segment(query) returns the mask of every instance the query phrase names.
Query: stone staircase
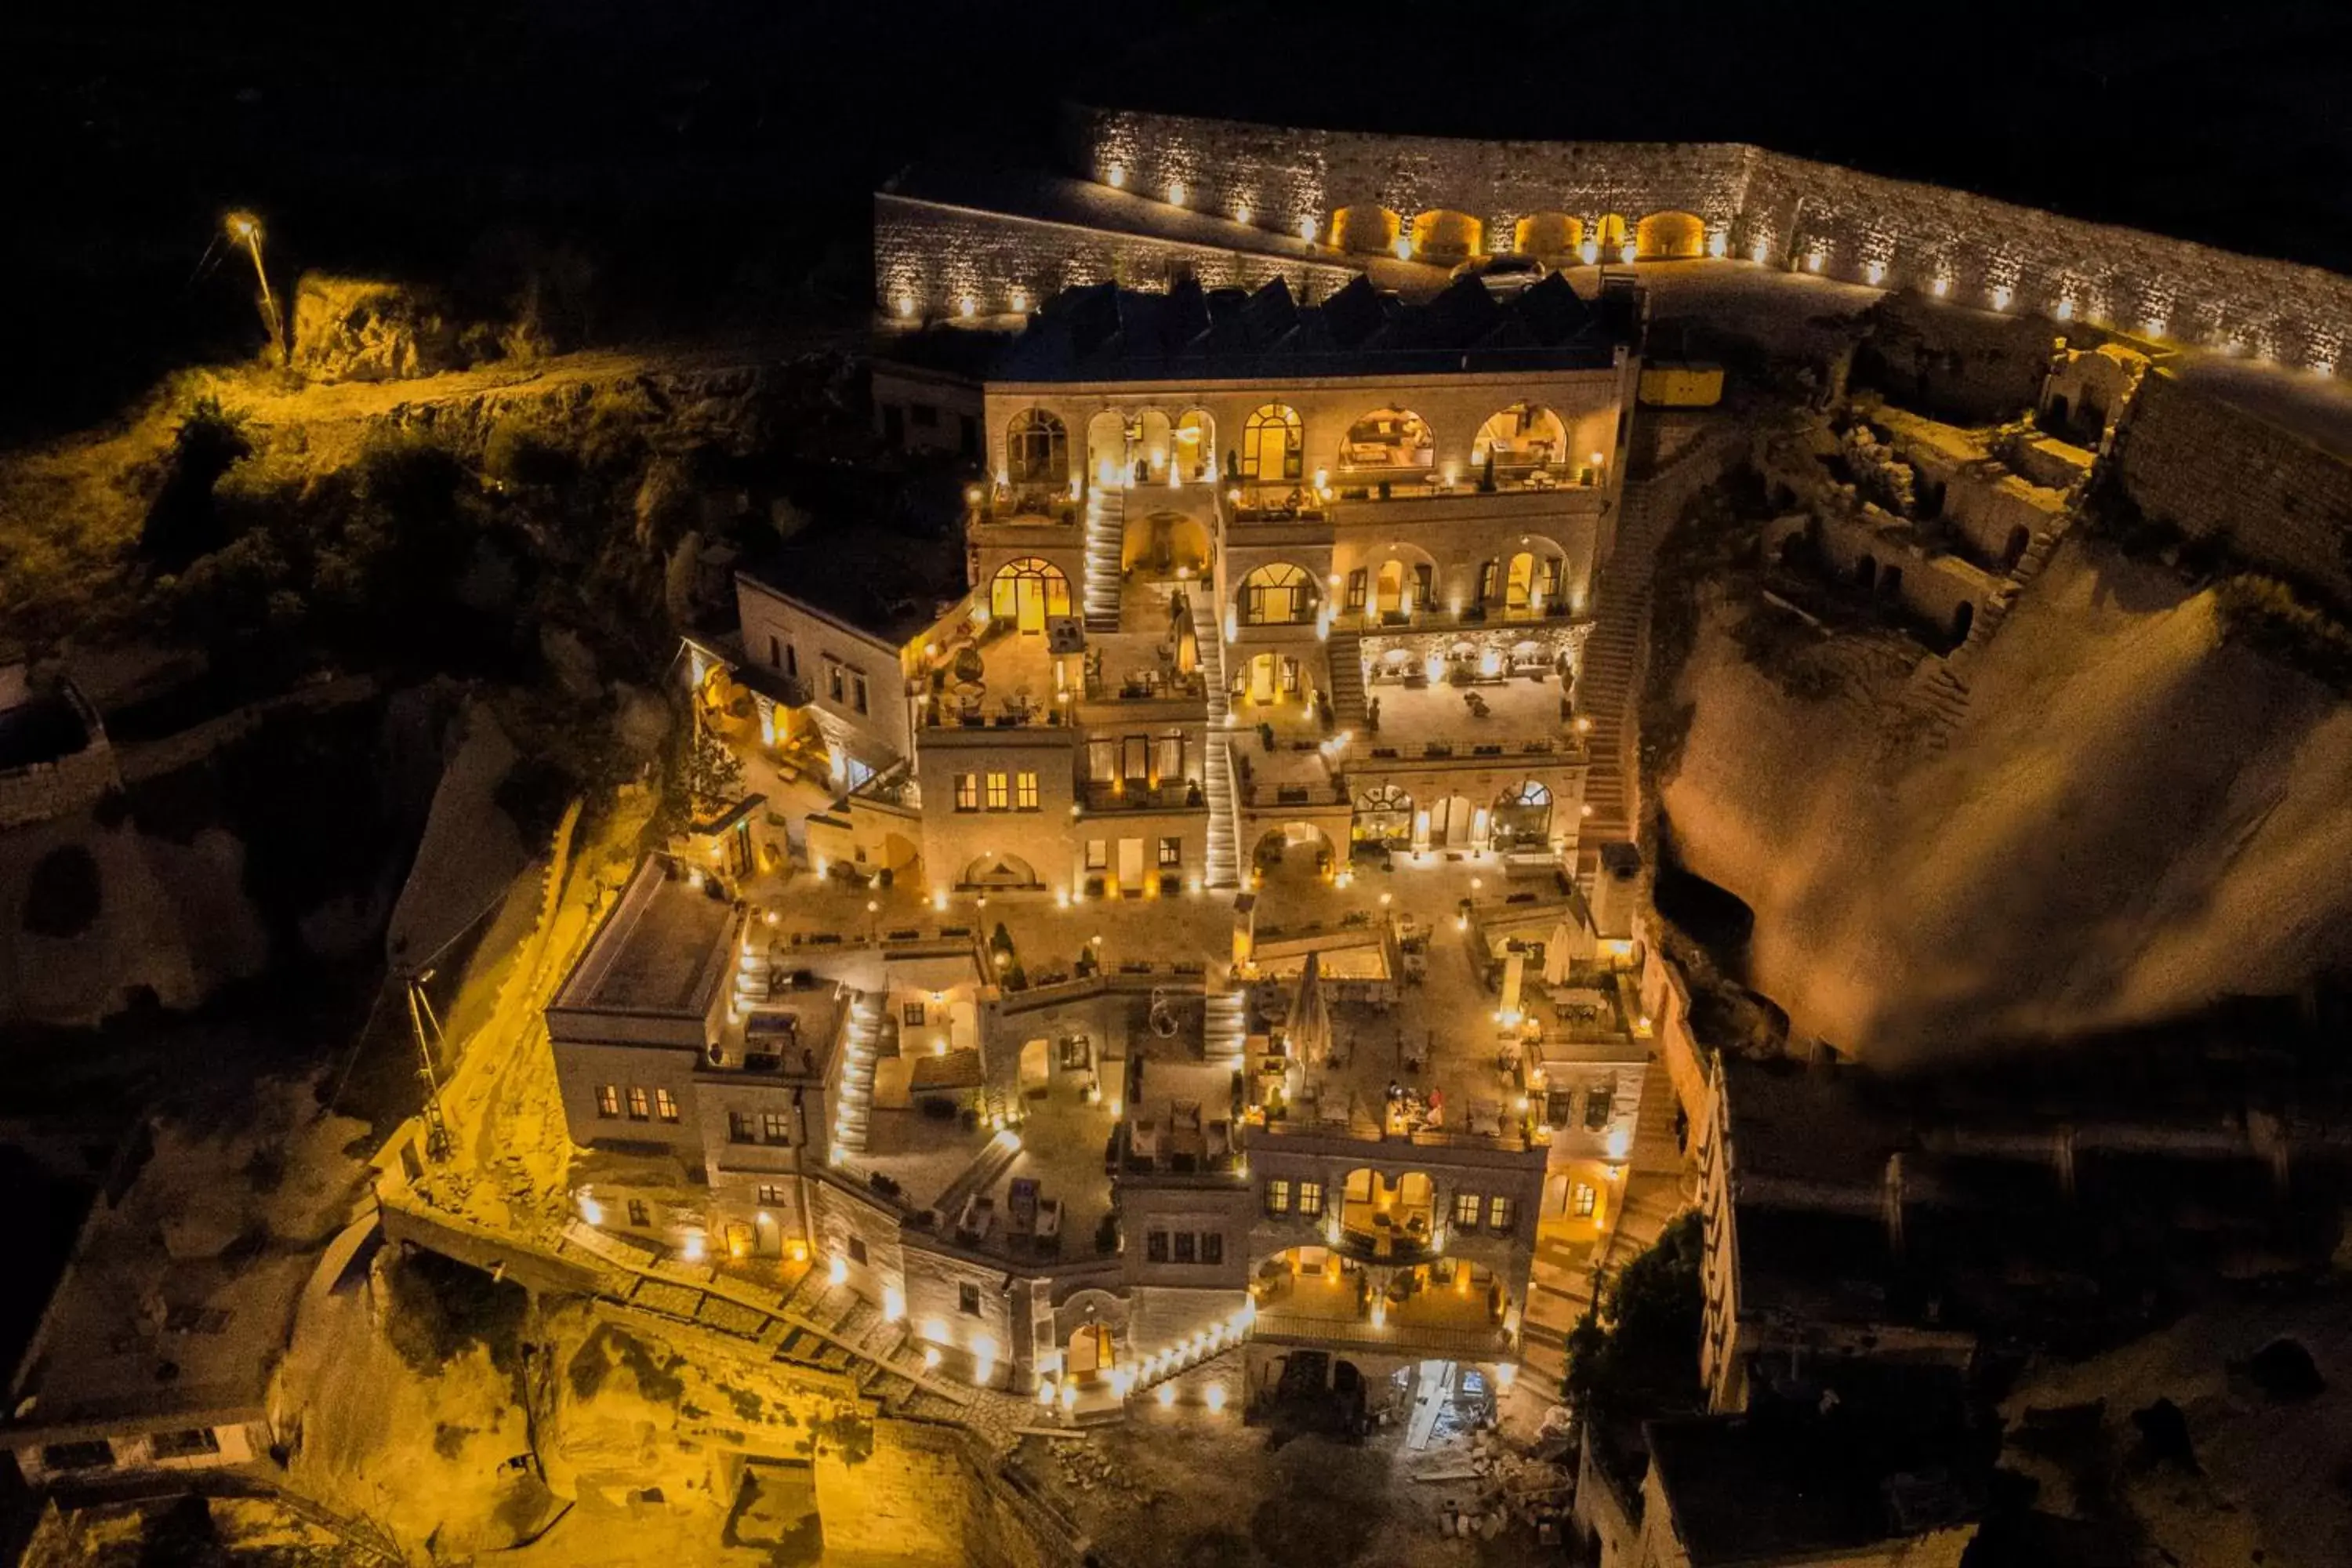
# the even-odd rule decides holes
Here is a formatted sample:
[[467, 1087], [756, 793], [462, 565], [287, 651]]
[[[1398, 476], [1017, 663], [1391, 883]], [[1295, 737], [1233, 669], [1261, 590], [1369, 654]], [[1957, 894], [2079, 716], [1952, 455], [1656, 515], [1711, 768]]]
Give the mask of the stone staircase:
[[1519, 1357], [1528, 1374], [1545, 1385], [1548, 1392], [1556, 1391], [1565, 1373], [1566, 1338], [1590, 1305], [1593, 1291], [1591, 1243], [1570, 1244], [1554, 1237], [1539, 1237], [1530, 1269], [1528, 1297], [1522, 1317]]
[[1360, 736], [1366, 732], [1368, 721], [1360, 636], [1334, 632], [1328, 639], [1329, 690], [1335, 730]]
[[875, 994], [860, 992], [852, 998], [845, 1034], [845, 1067], [841, 1080], [832, 1142], [848, 1153], [861, 1153], [866, 1149], [871, 1120], [874, 1083], [881, 1021], [881, 1004]]
[[1205, 843], [1205, 883], [1212, 889], [1239, 887], [1236, 808], [1229, 747], [1230, 708], [1223, 638], [1217, 623], [1213, 620], [1202, 634], [1203, 668], [1207, 690], [1207, 721], [1203, 762], [1203, 792], [1210, 811]]
[[959, 1175], [942, 1192], [933, 1206], [940, 1217], [941, 1234], [951, 1234], [970, 1196], [991, 1189], [1021, 1155], [1021, 1143], [1003, 1133], [991, 1140]]
[[1204, 997], [1203, 1055], [1212, 1063], [1240, 1066], [1244, 1053], [1247, 1022], [1246, 993], [1236, 989], [1220, 992], [1211, 989]]
[[1086, 629], [1091, 633], [1110, 633], [1118, 631], [1124, 534], [1125, 491], [1109, 485], [1097, 484], [1089, 490], [1085, 521], [1083, 608]]

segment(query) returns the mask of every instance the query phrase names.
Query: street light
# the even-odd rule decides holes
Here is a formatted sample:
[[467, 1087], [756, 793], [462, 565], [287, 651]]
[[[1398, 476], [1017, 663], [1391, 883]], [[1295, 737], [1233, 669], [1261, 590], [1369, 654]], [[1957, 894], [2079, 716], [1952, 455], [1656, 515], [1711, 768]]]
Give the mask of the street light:
[[266, 329], [282, 358], [289, 357], [289, 349], [278, 305], [268, 281], [260, 248], [262, 234], [261, 223], [254, 214], [236, 210], [227, 215], [224, 224], [230, 237], [246, 247], [255, 268], [259, 288]]

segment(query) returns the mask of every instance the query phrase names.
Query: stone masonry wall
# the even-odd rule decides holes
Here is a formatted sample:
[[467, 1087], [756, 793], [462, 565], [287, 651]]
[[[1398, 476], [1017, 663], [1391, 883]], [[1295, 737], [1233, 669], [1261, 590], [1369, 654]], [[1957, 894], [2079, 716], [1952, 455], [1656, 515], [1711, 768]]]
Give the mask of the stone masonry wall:
[[1064, 289], [1110, 280], [1142, 289], [1161, 289], [1187, 275], [1211, 289], [1230, 286], [1253, 290], [1280, 276], [1303, 302], [1314, 302], [1343, 287], [1356, 273], [1348, 267], [1262, 256], [974, 210], [879, 193], [875, 199], [877, 303], [893, 319], [912, 320], [918, 315], [994, 314], [1031, 310]]
[[2226, 534], [2235, 550], [2261, 564], [2316, 587], [2347, 605], [2352, 598], [2352, 465], [2158, 371], [2146, 376], [2116, 436], [2117, 474], [2125, 493], [2147, 516], [2171, 522], [2195, 538]]
[[1350, 203], [1377, 202], [1408, 216], [1434, 207], [1465, 211], [1486, 223], [1490, 247], [1507, 244], [1517, 216], [1561, 211], [1586, 223], [1614, 213], [1630, 226], [1654, 211], [1689, 211], [1725, 237], [1730, 256], [1799, 266], [1825, 276], [1893, 287], [1907, 285], [1958, 303], [2032, 311], [2333, 369], [2352, 330], [2352, 280], [2332, 273], [2053, 214], [1960, 192], [1882, 177], [1738, 144], [1482, 142], [1303, 130], [1074, 107], [1065, 123], [1072, 172], [1153, 195], [1181, 181], [1189, 207], [1230, 214], [1246, 205], [1255, 222], [1287, 234]]
[[871, 1452], [853, 1461], [836, 1451], [819, 1455], [815, 1474], [826, 1552], [850, 1561], [963, 1563], [975, 1568], [1074, 1568], [1083, 1552], [1066, 1526], [988, 1467], [964, 1434], [951, 1427], [882, 1419], [874, 1423]]

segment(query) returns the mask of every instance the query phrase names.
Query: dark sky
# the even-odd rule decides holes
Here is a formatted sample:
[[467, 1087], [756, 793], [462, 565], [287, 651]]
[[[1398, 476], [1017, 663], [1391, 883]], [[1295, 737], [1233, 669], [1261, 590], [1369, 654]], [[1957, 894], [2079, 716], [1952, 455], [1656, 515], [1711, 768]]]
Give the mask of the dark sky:
[[1042, 153], [1062, 97], [1302, 122], [1454, 133], [1629, 139], [1737, 139], [2352, 270], [2352, 6], [2323, 2], [2218, 7], [2034, 5], [1919, 9], [1660, 0], [1418, 5], [964, 4], [930, 6], [818, 0], [445, 0], [378, 6], [271, 0], [238, 5], [80, 1], [15, 9], [0, 39], [0, 133], [14, 154], [12, 268], [19, 363], [73, 363], [49, 399], [52, 424], [148, 361], [212, 352], [249, 329], [247, 291], [199, 263], [224, 206], [248, 202], [267, 214], [278, 264], [444, 276], [501, 223], [572, 240], [607, 262], [652, 329], [744, 279], [830, 266], [836, 281], [858, 273], [871, 185], [908, 158], [995, 146]]

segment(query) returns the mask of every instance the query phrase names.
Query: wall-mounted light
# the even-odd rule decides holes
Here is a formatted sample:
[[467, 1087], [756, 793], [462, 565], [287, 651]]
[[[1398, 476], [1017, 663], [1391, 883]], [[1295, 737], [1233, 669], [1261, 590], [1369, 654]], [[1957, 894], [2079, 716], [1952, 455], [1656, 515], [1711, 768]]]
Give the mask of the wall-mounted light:
[[1114, 164], [1107, 171], [1106, 181], [1113, 189], [1123, 189], [1126, 182], [1126, 172], [1123, 166]]

